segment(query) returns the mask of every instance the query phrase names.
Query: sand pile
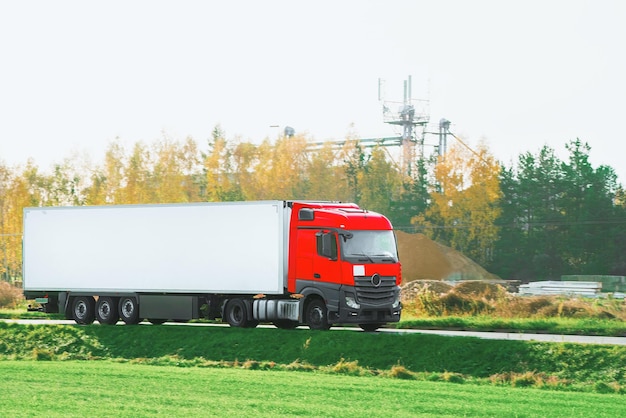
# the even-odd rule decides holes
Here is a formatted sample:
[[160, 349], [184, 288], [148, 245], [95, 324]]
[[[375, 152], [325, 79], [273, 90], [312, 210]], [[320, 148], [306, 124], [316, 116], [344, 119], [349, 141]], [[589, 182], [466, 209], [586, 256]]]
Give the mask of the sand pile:
[[402, 266], [402, 276], [405, 283], [415, 280], [498, 280], [498, 277], [490, 273], [470, 259], [457, 251], [435, 242], [423, 234], [411, 234], [400, 231], [396, 231], [399, 255]]

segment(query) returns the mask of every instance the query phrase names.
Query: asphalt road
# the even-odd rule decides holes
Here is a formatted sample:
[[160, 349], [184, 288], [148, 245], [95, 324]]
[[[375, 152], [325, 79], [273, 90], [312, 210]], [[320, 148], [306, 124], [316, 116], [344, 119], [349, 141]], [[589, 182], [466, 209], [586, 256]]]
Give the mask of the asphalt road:
[[[587, 336], [573, 335], [539, 334], [504, 332], [484, 332], [462, 331], [434, 330], [402, 329], [383, 328], [376, 332], [399, 333], [414, 333], [431, 334], [455, 337], [475, 337], [485, 339], [507, 340], [530, 341], [565, 343], [601, 344], [616, 345], [626, 345], [626, 337]], [[4, 322], [13, 323], [39, 325], [59, 324], [64, 325], [76, 325], [74, 321], [68, 320], [36, 319], [21, 319], [17, 320], [3, 319]], [[178, 326], [228, 327], [228, 324], [186, 323], [167, 322], [163, 325]], [[338, 330], [364, 332], [360, 328], [352, 327], [333, 327], [332, 330]], [[273, 325], [261, 325], [258, 327], [273, 328]], [[144, 321], [142, 325], [152, 325]]]

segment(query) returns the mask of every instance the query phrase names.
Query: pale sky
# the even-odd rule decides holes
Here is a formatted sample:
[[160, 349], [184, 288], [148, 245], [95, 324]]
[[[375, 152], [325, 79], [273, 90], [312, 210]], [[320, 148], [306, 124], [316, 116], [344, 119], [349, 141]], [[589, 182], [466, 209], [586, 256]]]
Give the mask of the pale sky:
[[626, 137], [620, 124], [626, 110], [626, 2], [620, 0], [468, 1], [325, 1], [247, 1], [86, 1], [0, 0], [0, 162], [23, 165], [30, 156], [43, 169], [77, 152], [90, 154], [97, 163], [107, 146], [117, 136], [125, 143], [152, 142], [166, 136], [180, 141], [189, 136], [204, 145], [218, 123], [228, 137], [260, 142], [265, 137], [275, 138], [286, 124], [316, 141], [344, 138], [350, 131], [364, 138], [397, 135], [397, 130], [383, 122], [378, 95], [378, 78], [386, 80], [386, 100], [403, 101], [403, 80], [412, 75], [413, 97], [429, 101], [428, 111], [434, 130], [442, 117], [452, 121], [451, 130], [472, 145], [484, 139], [496, 158], [508, 164], [524, 151], [537, 153], [544, 144], [552, 147], [565, 159], [564, 144], [578, 137], [591, 144], [591, 163], [611, 165], [626, 184]]

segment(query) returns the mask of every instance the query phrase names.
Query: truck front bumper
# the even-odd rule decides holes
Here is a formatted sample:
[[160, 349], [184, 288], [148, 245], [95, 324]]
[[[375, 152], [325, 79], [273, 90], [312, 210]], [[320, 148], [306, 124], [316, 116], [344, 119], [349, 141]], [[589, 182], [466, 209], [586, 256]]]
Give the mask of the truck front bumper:
[[400, 321], [402, 306], [399, 300], [399, 291], [393, 300], [383, 304], [369, 304], [361, 302], [356, 299], [353, 289], [349, 288], [340, 290], [339, 307], [338, 312], [334, 312], [330, 319], [331, 322], [350, 324], [380, 324]]

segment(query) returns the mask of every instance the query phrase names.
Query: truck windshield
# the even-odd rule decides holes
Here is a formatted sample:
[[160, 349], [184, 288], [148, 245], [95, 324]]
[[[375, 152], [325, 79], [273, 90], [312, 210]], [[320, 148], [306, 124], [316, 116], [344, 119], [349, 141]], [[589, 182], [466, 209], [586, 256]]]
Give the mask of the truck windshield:
[[396, 241], [392, 230], [358, 230], [356, 231], [351, 231], [352, 237], [342, 241], [342, 251], [345, 259], [363, 262], [367, 261], [372, 262], [397, 262], [398, 258], [397, 252]]

